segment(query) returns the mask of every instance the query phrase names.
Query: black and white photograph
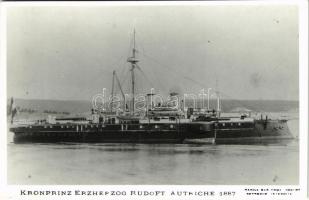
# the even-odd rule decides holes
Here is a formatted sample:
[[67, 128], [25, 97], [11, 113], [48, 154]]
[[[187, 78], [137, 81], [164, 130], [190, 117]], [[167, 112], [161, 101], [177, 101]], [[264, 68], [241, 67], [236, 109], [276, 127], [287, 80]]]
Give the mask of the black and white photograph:
[[[302, 138], [300, 134], [300, 98], [302, 94], [300, 87], [300, 5], [291, 3], [232, 4], [224, 3], [147, 3], [105, 3], [97, 5], [50, 4], [7, 5], [5, 9], [6, 61], [6, 128], [5, 136], [7, 185], [168, 185], [233, 186], [240, 185], [255, 186], [296, 186], [300, 185], [300, 145]], [[33, 191], [26, 190], [19, 195], [33, 195]], [[278, 194], [273, 198], [288, 198]]]

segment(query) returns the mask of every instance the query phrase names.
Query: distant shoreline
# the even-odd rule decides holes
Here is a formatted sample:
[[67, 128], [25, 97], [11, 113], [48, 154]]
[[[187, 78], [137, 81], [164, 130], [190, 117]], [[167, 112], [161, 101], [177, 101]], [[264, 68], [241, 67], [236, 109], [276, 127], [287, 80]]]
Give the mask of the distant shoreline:
[[[35, 112], [40, 113], [68, 113], [72, 114], [83, 113], [87, 113], [91, 111], [92, 107], [91, 101], [73, 100], [49, 100], [27, 99], [21, 99], [17, 98], [14, 101], [16, 107], [19, 107], [20, 110]], [[277, 100], [238, 100], [222, 99], [221, 102], [223, 112], [235, 112], [235, 110], [250, 110], [253, 112], [299, 112], [299, 101]], [[216, 108], [216, 104], [215, 100], [210, 100], [210, 109]], [[197, 102], [197, 104], [202, 105], [201, 102]], [[7, 102], [9, 103], [9, 99]]]
[[[74, 100], [66, 99], [68, 100], [62, 99], [47, 99], [31, 98], [22, 98], [16, 97], [18, 98], [12, 97], [16, 100], [34, 101], [66, 101], [83, 102], [91, 102], [91, 99], [87, 100], [82, 100], [80, 99]], [[274, 99], [228, 99], [220, 98], [224, 101], [256, 101], [271, 101], [294, 102], [299, 102], [299, 100], [290, 100]], [[9, 99], [11, 98], [7, 98], [7, 101], [11, 100]]]

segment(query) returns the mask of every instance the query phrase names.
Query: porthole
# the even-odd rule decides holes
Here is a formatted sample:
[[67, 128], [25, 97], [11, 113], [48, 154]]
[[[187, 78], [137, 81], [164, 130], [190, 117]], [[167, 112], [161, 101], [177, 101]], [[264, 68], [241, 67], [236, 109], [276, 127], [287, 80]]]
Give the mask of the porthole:
[[241, 126], [241, 123], [238, 123], [238, 126]]
[[174, 125], [170, 125], [170, 128], [174, 128]]

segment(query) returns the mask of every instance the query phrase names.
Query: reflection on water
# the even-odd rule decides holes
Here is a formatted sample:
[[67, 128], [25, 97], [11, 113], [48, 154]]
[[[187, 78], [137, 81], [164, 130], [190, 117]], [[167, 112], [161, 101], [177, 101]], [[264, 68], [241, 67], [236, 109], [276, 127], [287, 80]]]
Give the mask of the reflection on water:
[[238, 184], [298, 184], [298, 162], [299, 158], [298, 141], [296, 140], [286, 145], [209, 145], [187, 144], [78, 144], [74, 143], [52, 144], [14, 144], [10, 142], [8, 146], [8, 184], [15, 184]]
[[8, 180], [10, 184], [297, 184], [298, 180], [298, 146], [297, 142], [293, 142], [286, 146], [263, 146], [223, 145], [166, 145], [130, 144], [24, 144], [20, 145], [8, 144], [8, 153], [10, 157], [8, 160]]

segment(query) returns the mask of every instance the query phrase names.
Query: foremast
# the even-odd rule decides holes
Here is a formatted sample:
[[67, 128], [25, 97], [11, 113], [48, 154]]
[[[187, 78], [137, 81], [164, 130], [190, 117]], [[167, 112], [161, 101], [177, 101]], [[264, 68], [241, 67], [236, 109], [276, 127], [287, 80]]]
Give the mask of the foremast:
[[134, 28], [133, 39], [133, 43], [132, 56], [127, 59], [127, 62], [131, 63], [131, 70], [130, 68], [131, 74], [131, 80], [132, 96], [132, 108], [131, 112], [133, 112], [130, 114], [134, 115], [134, 110], [135, 104], [134, 99], [135, 101], [135, 77], [134, 70], [137, 66], [137, 62], [139, 62], [139, 61], [136, 57], [136, 52], [137, 52], [135, 44], [135, 30]]

